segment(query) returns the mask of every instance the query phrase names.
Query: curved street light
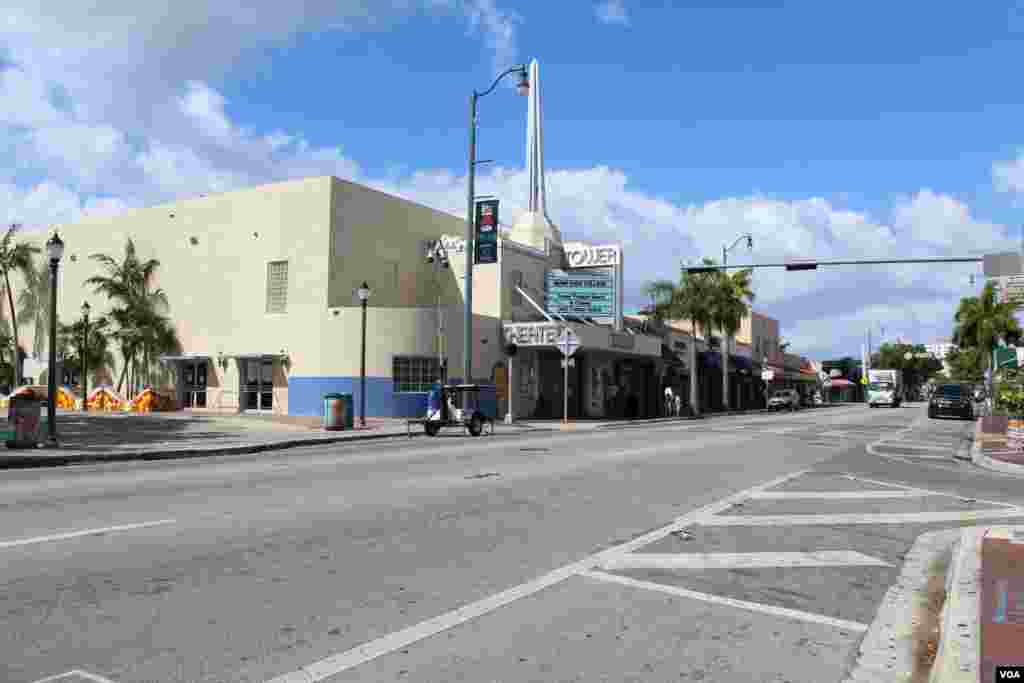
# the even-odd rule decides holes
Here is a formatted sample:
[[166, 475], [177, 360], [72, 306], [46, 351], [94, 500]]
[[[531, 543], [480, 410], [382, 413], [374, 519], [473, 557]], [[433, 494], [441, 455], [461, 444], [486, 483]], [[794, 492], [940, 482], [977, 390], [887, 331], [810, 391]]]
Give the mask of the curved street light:
[[472, 276], [475, 257], [474, 238], [475, 176], [476, 157], [476, 126], [477, 100], [491, 93], [502, 79], [509, 74], [518, 74], [517, 90], [521, 96], [529, 93], [529, 82], [526, 63], [512, 67], [499, 74], [489, 88], [481, 92], [473, 91], [470, 97], [468, 170], [467, 177], [466, 265], [465, 273], [464, 348], [464, 383], [472, 383], [472, 297], [473, 281]]

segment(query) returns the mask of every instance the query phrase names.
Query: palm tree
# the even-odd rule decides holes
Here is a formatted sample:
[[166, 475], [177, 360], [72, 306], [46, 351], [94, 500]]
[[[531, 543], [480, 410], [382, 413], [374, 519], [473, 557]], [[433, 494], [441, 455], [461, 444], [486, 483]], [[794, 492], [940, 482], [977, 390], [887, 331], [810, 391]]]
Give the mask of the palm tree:
[[1014, 315], [1020, 306], [1013, 303], [997, 303], [992, 283], [987, 284], [980, 297], [967, 297], [962, 299], [954, 318], [955, 322], [953, 342], [963, 349], [973, 348], [981, 350], [984, 359], [982, 367], [991, 367], [991, 354], [1001, 338], [1008, 343], [1014, 343], [1022, 337], [1022, 331]]
[[119, 261], [109, 255], [93, 254], [91, 258], [101, 264], [105, 271], [105, 275], [91, 277], [85, 283], [93, 286], [96, 293], [102, 293], [118, 304], [109, 314], [118, 327], [115, 337], [121, 348], [124, 363], [117, 387], [119, 392], [129, 371], [133, 372], [128, 385], [133, 389], [137, 386], [140, 378], [136, 373], [138, 368], [142, 368], [144, 374], [148, 374], [152, 352], [162, 352], [165, 346], [171, 342], [168, 338], [168, 326], [173, 342], [177, 341], [171, 322], [162, 315], [168, 304], [166, 293], [161, 289], [151, 289], [156, 272], [161, 263], [155, 259], [140, 261], [133, 240], [129, 238], [126, 242], [123, 259]]
[[[691, 324], [691, 342], [689, 346], [690, 394], [690, 404], [692, 412], [699, 414], [696, 342], [698, 328], [708, 337], [712, 322], [711, 298], [713, 291], [714, 275], [705, 273], [688, 273], [684, 266], [678, 286], [667, 280], [658, 280], [645, 285], [643, 292], [653, 300], [650, 312], [653, 318], [658, 321], [688, 320]], [[704, 265], [714, 265], [710, 260], [704, 259]]]
[[[10, 280], [11, 271], [20, 271], [27, 281], [30, 277], [29, 273], [33, 271], [33, 256], [41, 251], [39, 247], [29, 243], [23, 242], [14, 243], [14, 237], [21, 227], [19, 224], [11, 224], [0, 242], [0, 273], [2, 273], [7, 296], [12, 325], [15, 348], [20, 348], [17, 320], [17, 313], [15, 309], [13, 289]], [[13, 370], [14, 388], [21, 384], [21, 364], [17, 353], [14, 354]]]
[[115, 359], [109, 348], [110, 340], [109, 320], [104, 316], [89, 323], [87, 344], [85, 350], [82, 346], [85, 341], [85, 324], [84, 319], [80, 319], [70, 325], [59, 323], [58, 340], [59, 348], [65, 351], [65, 367], [76, 367], [81, 369], [81, 361], [84, 351], [88, 369], [94, 372], [113, 366]]
[[23, 320], [30, 320], [34, 322], [34, 329], [32, 350], [34, 355], [41, 357], [46, 350], [50, 302], [50, 274], [49, 265], [44, 258], [35, 268], [30, 268], [24, 272], [25, 280], [25, 287], [18, 295], [19, 315]]
[[755, 296], [751, 288], [751, 270], [745, 269], [731, 275], [725, 271], [718, 271], [712, 294], [712, 317], [716, 326], [722, 331], [721, 359], [722, 371], [722, 394], [723, 410], [729, 410], [729, 347], [732, 340], [741, 327], [743, 319], [748, 315]]

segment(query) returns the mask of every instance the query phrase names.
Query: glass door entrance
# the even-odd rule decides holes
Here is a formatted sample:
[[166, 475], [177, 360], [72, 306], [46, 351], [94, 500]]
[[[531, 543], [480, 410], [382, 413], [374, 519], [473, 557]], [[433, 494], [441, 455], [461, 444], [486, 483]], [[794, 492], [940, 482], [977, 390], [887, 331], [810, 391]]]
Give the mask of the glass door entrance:
[[244, 361], [244, 370], [242, 375], [243, 385], [242, 389], [243, 397], [242, 406], [243, 410], [260, 411], [271, 411], [273, 407], [273, 359], [248, 359]]
[[200, 361], [186, 361], [182, 367], [183, 379], [182, 383], [183, 389], [183, 405], [187, 408], [203, 408], [207, 406], [206, 396], [208, 369], [207, 360]]

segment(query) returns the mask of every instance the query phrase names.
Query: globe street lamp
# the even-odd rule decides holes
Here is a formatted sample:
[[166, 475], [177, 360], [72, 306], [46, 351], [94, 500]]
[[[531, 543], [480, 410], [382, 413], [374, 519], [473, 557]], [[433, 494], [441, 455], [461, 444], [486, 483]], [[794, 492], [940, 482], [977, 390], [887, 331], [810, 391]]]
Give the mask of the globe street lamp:
[[82, 390], [83, 399], [82, 402], [82, 411], [87, 412], [88, 381], [87, 377], [88, 365], [87, 366], [89, 334], [89, 316], [91, 308], [87, 301], [82, 304], [81, 310], [83, 317], [83, 322], [84, 326], [81, 356]]
[[58, 267], [64, 251], [64, 244], [55, 230], [54, 235], [45, 243], [50, 266], [50, 329], [49, 352], [48, 395], [47, 415], [48, 419], [48, 431], [47, 446], [55, 448], [58, 446], [56, 427], [56, 398], [57, 384], [56, 380], [57, 362], [57, 279]]
[[358, 289], [357, 294], [361, 303], [362, 311], [362, 340], [361, 345], [360, 404], [360, 423], [361, 427], [366, 427], [366, 334], [367, 306], [371, 291], [367, 282], [364, 281]]
[[466, 257], [465, 285], [464, 334], [463, 342], [464, 366], [464, 383], [472, 383], [472, 299], [473, 281], [472, 276], [475, 257], [474, 240], [475, 176], [475, 167], [478, 163], [475, 157], [477, 100], [493, 91], [502, 78], [515, 72], [519, 79], [517, 86], [518, 93], [525, 96], [529, 91], [529, 83], [526, 64], [521, 64], [510, 68], [499, 75], [488, 89], [482, 92], [473, 91], [470, 98], [468, 168], [467, 179], [467, 213], [465, 253]]

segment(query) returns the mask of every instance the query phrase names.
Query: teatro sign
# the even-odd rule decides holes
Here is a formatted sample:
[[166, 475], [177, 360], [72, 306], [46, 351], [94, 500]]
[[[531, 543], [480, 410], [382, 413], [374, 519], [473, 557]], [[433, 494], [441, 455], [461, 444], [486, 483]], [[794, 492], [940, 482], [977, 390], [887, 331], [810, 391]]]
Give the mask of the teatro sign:
[[513, 343], [519, 346], [527, 347], [538, 346], [555, 346], [559, 335], [566, 326], [557, 324], [545, 323], [508, 324], [504, 328], [506, 343]]
[[620, 262], [620, 248], [616, 245], [581, 246], [568, 246], [564, 249], [569, 268], [602, 267], [618, 266]]

